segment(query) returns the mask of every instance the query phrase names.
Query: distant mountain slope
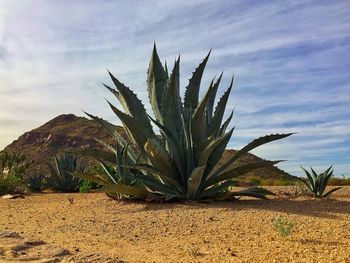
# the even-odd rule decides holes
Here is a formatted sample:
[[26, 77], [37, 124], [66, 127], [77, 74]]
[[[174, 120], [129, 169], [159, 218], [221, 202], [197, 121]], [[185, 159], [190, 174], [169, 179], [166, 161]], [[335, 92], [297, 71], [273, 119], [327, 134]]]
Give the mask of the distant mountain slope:
[[61, 115], [51, 120], [38, 128], [23, 134], [4, 149], [5, 151], [14, 152], [20, 152], [26, 155], [30, 159], [35, 160], [30, 170], [33, 172], [42, 171], [47, 172], [46, 163], [52, 160], [53, 155], [69, 150], [73, 150], [79, 148], [88, 148], [90, 147], [99, 149], [102, 147], [92, 138], [95, 137], [104, 140], [111, 141], [108, 133], [92, 120], [89, 120], [83, 117], [78, 117], [72, 114]]
[[[101, 146], [92, 138], [94, 137], [111, 143], [113, 142], [109, 134], [94, 121], [83, 117], [78, 117], [72, 114], [61, 115], [51, 120], [38, 128], [25, 133], [3, 149], [10, 152], [20, 152], [24, 154], [30, 159], [35, 160], [31, 170], [33, 174], [38, 171], [47, 172], [46, 163], [52, 160], [53, 155], [59, 153], [71, 150], [87, 148], [94, 148], [101, 149]], [[276, 167], [269, 167], [257, 170], [253, 174], [249, 174], [246, 178], [257, 177], [263, 179], [279, 179], [291, 176]], [[248, 154], [241, 159], [239, 163], [249, 163], [263, 160], [252, 154]], [[233, 155], [236, 150], [227, 150], [221, 162], [223, 162]], [[124, 132], [122, 127], [116, 126], [119, 131]]]

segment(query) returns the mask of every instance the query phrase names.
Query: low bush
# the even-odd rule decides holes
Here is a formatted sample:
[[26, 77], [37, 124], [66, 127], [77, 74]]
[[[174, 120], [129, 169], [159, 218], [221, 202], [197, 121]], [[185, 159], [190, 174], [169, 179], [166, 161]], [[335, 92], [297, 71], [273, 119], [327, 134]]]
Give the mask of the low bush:
[[97, 184], [88, 180], [84, 179], [83, 178], [80, 182], [79, 191], [81, 193], [87, 193], [94, 189], [97, 189], [101, 187]]
[[275, 231], [277, 231], [281, 237], [286, 237], [292, 233], [294, 227], [294, 223], [290, 221], [285, 217], [280, 216], [280, 217], [275, 218], [272, 222], [273, 227]]
[[330, 186], [350, 186], [350, 178], [330, 178], [328, 184]]
[[16, 193], [16, 191], [22, 191], [22, 187], [24, 184], [24, 180], [20, 177], [13, 175], [4, 176], [3, 174], [0, 174], [0, 195]]
[[29, 167], [32, 162], [33, 161], [27, 160], [26, 156], [20, 153], [13, 154], [6, 152], [2, 151], [0, 154], [0, 193], [1, 195], [5, 194], [9, 194], [17, 192], [23, 192], [25, 189], [25, 183], [24, 176], [26, 171]]

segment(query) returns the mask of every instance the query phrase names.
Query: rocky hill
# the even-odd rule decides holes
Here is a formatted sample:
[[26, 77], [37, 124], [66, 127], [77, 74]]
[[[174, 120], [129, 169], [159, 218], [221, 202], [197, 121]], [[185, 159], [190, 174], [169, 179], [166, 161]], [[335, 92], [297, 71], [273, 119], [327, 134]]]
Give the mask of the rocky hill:
[[[10, 152], [20, 152], [26, 155], [29, 159], [34, 160], [31, 171], [31, 173], [43, 172], [46, 173], [47, 171], [46, 163], [52, 161], [53, 155], [59, 153], [80, 148], [94, 148], [101, 149], [101, 146], [93, 139], [94, 137], [112, 143], [111, 138], [105, 130], [98, 124], [92, 120], [82, 117], [78, 117], [72, 114], [61, 115], [53, 119], [41, 126], [31, 131], [25, 133], [3, 150]], [[291, 176], [276, 167], [270, 167], [257, 170], [253, 173], [245, 177], [250, 178], [271, 179], [273, 180], [287, 178]], [[252, 154], [248, 154], [239, 162], [246, 163], [261, 161], [260, 158]], [[234, 154], [235, 150], [227, 150], [224, 155], [222, 162]], [[122, 133], [124, 128], [116, 126]]]
[[78, 148], [95, 148], [99, 149], [102, 147], [92, 138], [95, 137], [103, 140], [110, 141], [111, 139], [106, 131], [93, 121], [82, 117], [78, 117], [72, 114], [61, 115], [53, 119], [41, 126], [31, 131], [25, 133], [6, 147], [4, 150], [10, 152], [20, 152], [26, 155], [28, 159], [35, 160], [31, 167], [31, 173], [43, 172], [47, 172], [46, 163], [52, 161], [54, 154], [61, 153], [70, 150], [74, 150]]

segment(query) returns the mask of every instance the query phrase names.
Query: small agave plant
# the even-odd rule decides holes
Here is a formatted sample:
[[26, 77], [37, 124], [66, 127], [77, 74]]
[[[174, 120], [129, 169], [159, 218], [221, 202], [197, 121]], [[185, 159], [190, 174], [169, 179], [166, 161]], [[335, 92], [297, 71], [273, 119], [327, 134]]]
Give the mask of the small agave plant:
[[62, 155], [54, 155], [54, 166], [50, 163], [47, 164], [48, 168], [50, 172], [50, 175], [48, 179], [48, 185], [54, 190], [62, 192], [73, 192], [77, 191], [80, 185], [80, 179], [73, 176], [76, 173], [84, 173], [86, 166], [82, 162], [78, 164], [77, 157], [76, 157], [66, 153]]
[[30, 191], [33, 192], [41, 192], [44, 188], [44, 182], [45, 178], [43, 174], [40, 173], [38, 174], [33, 175], [28, 178], [28, 183], [27, 185]]
[[[262, 198], [271, 193], [264, 189], [256, 187], [233, 193], [230, 188], [236, 184], [234, 178], [247, 173], [255, 169], [276, 164], [279, 161], [263, 161], [256, 163], [237, 166], [237, 161], [251, 150], [263, 144], [290, 136], [292, 134], [274, 134], [261, 137], [252, 141], [219, 167], [218, 164], [232, 135], [233, 129], [226, 131], [233, 116], [233, 111], [225, 121], [224, 118], [225, 110], [232, 87], [233, 79], [214, 109], [215, 99], [222, 76], [212, 80], [205, 95], [199, 100], [200, 85], [203, 73], [209, 57], [210, 52], [194, 71], [185, 90], [183, 102], [180, 96], [180, 56], [175, 62], [172, 72], [169, 76], [166, 64], [162, 66], [155, 45], [149, 65], [147, 81], [149, 98], [154, 118], [148, 115], [142, 103], [132, 91], [109, 72], [116, 89], [104, 84], [107, 89], [119, 100], [125, 112], [123, 112], [108, 102], [111, 108], [123, 124], [128, 140], [123, 138], [112, 124], [100, 118], [87, 113], [87, 115], [99, 123], [115, 138], [116, 147], [102, 142], [110, 151], [88, 150], [81, 154], [93, 156], [98, 159], [106, 173], [97, 175], [79, 174], [75, 175], [90, 180], [105, 187], [100, 190], [112, 195], [122, 197], [134, 197], [143, 199], [208, 200], [219, 200], [233, 198], [237, 196], [247, 196]], [[152, 123], [160, 129], [160, 134], [156, 134], [153, 129]]]
[[302, 167], [301, 168], [303, 169], [307, 176], [307, 181], [303, 180], [305, 179], [297, 178], [302, 182], [303, 182], [316, 198], [324, 198], [328, 197], [334, 192], [340, 189], [341, 189], [341, 187], [337, 187], [332, 189], [326, 193], [324, 194], [326, 188], [328, 184], [329, 180], [332, 176], [333, 174], [333, 170], [331, 165], [330, 167], [323, 172], [319, 174], [316, 173], [312, 167], [311, 168], [311, 172], [308, 171]]

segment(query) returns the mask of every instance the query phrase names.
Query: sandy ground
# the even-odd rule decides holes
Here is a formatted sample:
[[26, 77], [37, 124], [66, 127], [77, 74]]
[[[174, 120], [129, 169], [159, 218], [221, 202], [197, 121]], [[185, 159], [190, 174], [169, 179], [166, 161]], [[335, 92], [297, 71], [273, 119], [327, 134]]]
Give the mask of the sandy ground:
[[[350, 262], [350, 188], [348, 187], [333, 196], [331, 200], [317, 200], [306, 197], [290, 197], [279, 195], [270, 200], [243, 200], [208, 204], [200, 203], [182, 203], [170, 204], [118, 202], [109, 199], [103, 194], [40, 194], [28, 196], [24, 199], [0, 199], [0, 262], [168, 262]], [[272, 221], [281, 216], [294, 224], [292, 233], [286, 237], [282, 237], [279, 232], [274, 229]], [[284, 188], [274, 187], [273, 191], [282, 193]], [[73, 204], [69, 202], [68, 198], [73, 198]]]

